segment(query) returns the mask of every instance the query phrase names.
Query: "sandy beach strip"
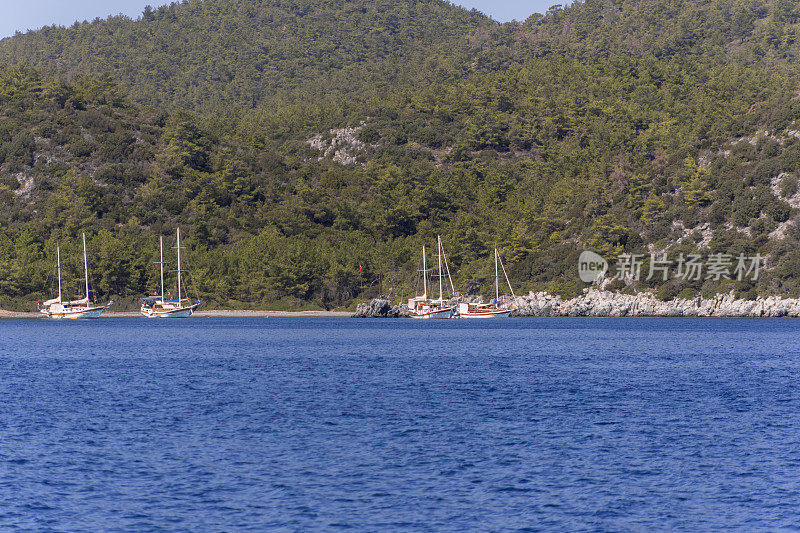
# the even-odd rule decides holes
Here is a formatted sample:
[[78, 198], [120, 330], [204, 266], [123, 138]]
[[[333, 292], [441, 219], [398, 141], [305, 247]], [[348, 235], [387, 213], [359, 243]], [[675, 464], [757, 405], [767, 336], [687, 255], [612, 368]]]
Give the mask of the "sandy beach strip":
[[43, 315], [37, 312], [16, 312], [4, 310], [0, 309], [0, 319], [32, 319], [43, 318]]

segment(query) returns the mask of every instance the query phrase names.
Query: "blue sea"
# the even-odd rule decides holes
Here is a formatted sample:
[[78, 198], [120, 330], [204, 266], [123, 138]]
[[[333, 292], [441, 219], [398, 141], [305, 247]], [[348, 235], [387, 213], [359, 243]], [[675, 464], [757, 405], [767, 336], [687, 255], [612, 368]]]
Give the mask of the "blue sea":
[[516, 531], [771, 530], [800, 528], [800, 321], [715, 319], [514, 319], [491, 321], [356, 320], [343, 318], [191, 319], [185, 320], [104, 319], [88, 322], [0, 321], [0, 529], [47, 531], [466, 531]]

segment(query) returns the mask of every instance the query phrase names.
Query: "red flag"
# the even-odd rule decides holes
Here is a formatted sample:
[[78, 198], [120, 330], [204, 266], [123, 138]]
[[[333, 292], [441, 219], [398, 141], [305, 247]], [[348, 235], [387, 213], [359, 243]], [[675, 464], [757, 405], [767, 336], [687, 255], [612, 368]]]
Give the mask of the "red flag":
[[362, 273], [363, 273], [363, 267], [360, 263], [359, 265], [359, 272]]

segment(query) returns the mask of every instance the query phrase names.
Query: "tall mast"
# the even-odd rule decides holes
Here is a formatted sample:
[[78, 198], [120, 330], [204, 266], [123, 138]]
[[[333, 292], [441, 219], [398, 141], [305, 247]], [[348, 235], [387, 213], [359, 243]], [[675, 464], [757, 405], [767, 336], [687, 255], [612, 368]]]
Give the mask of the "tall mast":
[[441, 254], [442, 250], [441, 237], [437, 235], [438, 253], [438, 270], [439, 292], [439, 301], [442, 301], [442, 258]]
[[60, 250], [60, 245], [57, 245], [57, 260], [58, 282], [58, 302], [61, 303], [62, 301], [62, 294], [61, 273]]
[[84, 257], [85, 279], [85, 287], [86, 291], [85, 295], [87, 302], [87, 306], [89, 299], [89, 286], [88, 269], [88, 265], [86, 244], [85, 233], [83, 233], [83, 249]]
[[449, 266], [447, 258], [442, 245], [442, 256], [444, 264], [445, 269], [448, 275], [449, 285], [450, 283], [451, 289], [451, 296], [455, 298], [455, 291], [451, 275], [449, 270]]
[[164, 295], [164, 272], [163, 249], [163, 235], [160, 235], [160, 270], [161, 292], [161, 298], [162, 304], [165, 300]]
[[178, 303], [180, 306], [181, 296], [181, 264], [180, 249], [181, 251], [180, 242], [180, 229], [178, 226], [177, 231], [177, 269], [178, 291]]
[[427, 300], [427, 269], [426, 258], [425, 247], [423, 244], [422, 248], [423, 266], [423, 276], [424, 292], [423, 297]]
[[516, 297], [514, 293], [513, 288], [511, 285], [510, 280], [507, 274], [506, 270], [502, 261], [500, 258], [499, 263], [504, 275], [510, 290], [513, 301], [516, 302]]
[[495, 302], [499, 301], [499, 283], [498, 260], [498, 253], [497, 248], [494, 249], [495, 261], [495, 281], [496, 297]]

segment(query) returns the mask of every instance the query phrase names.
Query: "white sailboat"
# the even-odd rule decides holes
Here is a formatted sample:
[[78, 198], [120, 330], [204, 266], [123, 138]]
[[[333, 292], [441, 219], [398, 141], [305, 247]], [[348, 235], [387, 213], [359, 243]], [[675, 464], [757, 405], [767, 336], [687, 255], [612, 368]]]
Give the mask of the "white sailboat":
[[187, 298], [182, 298], [181, 259], [180, 232], [180, 228], [177, 228], [176, 236], [177, 242], [177, 292], [178, 298], [175, 300], [169, 300], [165, 298], [164, 289], [164, 274], [163, 237], [160, 235], [160, 260], [158, 263], [160, 267], [161, 295], [157, 296], [141, 298], [141, 306], [140, 311], [142, 315], [148, 318], [189, 318], [199, 306], [201, 302], [199, 300], [193, 303]]
[[[441, 238], [437, 235], [438, 266], [439, 299], [428, 299], [427, 274], [427, 262], [426, 258], [425, 247], [422, 248], [423, 266], [422, 273], [424, 290], [423, 295], [408, 299], [409, 317], [417, 319], [446, 319], [453, 318], [456, 310], [455, 306], [451, 306], [448, 301], [443, 299], [443, 289], [442, 284], [443, 272], [442, 268], [443, 250]], [[445, 266], [449, 275], [449, 268], [446, 263], [446, 256], [445, 258]], [[452, 279], [450, 279], [451, 289], [452, 291]]]
[[43, 302], [40, 306], [40, 313], [48, 318], [57, 319], [88, 319], [99, 318], [106, 309], [112, 305], [113, 301], [105, 305], [97, 306], [90, 305], [89, 291], [88, 261], [85, 234], [84, 232], [83, 238], [84, 274], [85, 272], [85, 297], [81, 299], [69, 301], [64, 301], [62, 291], [60, 247], [57, 245], [58, 296], [59, 297]]
[[504, 274], [513, 298], [516, 299], [508, 277], [499, 255], [498, 251], [495, 247], [494, 253], [495, 263], [495, 301], [487, 303], [477, 303], [459, 302], [459, 313], [460, 317], [473, 319], [502, 318], [508, 317], [511, 313], [512, 309], [505, 306], [500, 302], [499, 287], [499, 276], [498, 263]]

